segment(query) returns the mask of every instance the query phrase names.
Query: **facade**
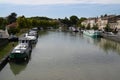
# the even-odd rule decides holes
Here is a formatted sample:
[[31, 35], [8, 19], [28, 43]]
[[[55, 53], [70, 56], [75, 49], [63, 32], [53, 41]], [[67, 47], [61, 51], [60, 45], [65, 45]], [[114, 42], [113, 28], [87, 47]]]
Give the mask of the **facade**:
[[91, 28], [95, 25], [97, 25], [99, 30], [100, 28], [101, 30], [105, 28], [103, 27], [106, 27], [107, 23], [112, 29], [120, 29], [120, 15], [116, 16], [117, 15], [107, 15], [109, 16], [104, 16], [97, 18], [89, 18], [81, 23], [83, 25], [86, 27], [87, 27], [89, 23], [91, 27]]
[[88, 19], [82, 22], [81, 24], [85, 26], [85, 27], [89, 26], [87, 25], [90, 24], [91, 29], [95, 24], [96, 26], [97, 18], [88, 18]]
[[102, 17], [98, 18], [97, 24], [100, 30], [101, 29], [102, 30], [105, 26], [106, 28], [106, 26], [108, 23], [108, 18], [100, 18]]
[[109, 19], [109, 24], [112, 29], [117, 29], [115, 28], [120, 29], [120, 15], [118, 16], [116, 16]]
[[96, 26], [97, 18], [89, 18], [89, 23], [91, 28], [94, 27], [95, 24]]
[[0, 30], [0, 47], [6, 45], [8, 43], [8, 39], [9, 35], [7, 29], [4, 31], [5, 30]]
[[0, 39], [3, 38], [8, 38], [9, 36], [7, 29], [4, 31], [5, 30], [0, 30]]
[[89, 20], [83, 20], [85, 21], [81, 22], [81, 25], [84, 25], [86, 28], [89, 22], [87, 21]]

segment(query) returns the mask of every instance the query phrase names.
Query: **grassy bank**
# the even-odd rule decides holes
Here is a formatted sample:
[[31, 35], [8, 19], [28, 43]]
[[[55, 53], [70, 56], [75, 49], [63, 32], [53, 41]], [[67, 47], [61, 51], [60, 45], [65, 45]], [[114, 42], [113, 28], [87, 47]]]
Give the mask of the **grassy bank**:
[[[0, 48], [0, 60], [6, 56], [6, 55], [10, 53], [10, 52], [18, 43], [19, 42], [15, 42], [14, 45], [14, 47], [12, 43], [13, 42], [9, 42], [8, 44], [1, 47]], [[19, 33], [15, 34], [18, 36], [19, 36], [28, 31], [30, 29], [26, 28], [25, 29], [21, 29]]]
[[[10, 53], [10, 51], [14, 48], [12, 44], [13, 43], [8, 43], [7, 45], [0, 47], [0, 60], [6, 56], [6, 55]], [[17, 44], [17, 42], [15, 42], [14, 45], [15, 47]]]
[[[6, 56], [6, 55], [10, 53], [10, 51], [14, 48], [12, 44], [12, 42], [9, 42], [8, 44], [1, 47], [0, 48], [0, 60]], [[28, 31], [30, 29], [27, 28], [25, 29], [21, 29], [19, 33], [15, 34], [18, 36], [19, 36], [24, 33]], [[19, 43], [17, 42], [15, 42], [14, 45], [15, 46]]]

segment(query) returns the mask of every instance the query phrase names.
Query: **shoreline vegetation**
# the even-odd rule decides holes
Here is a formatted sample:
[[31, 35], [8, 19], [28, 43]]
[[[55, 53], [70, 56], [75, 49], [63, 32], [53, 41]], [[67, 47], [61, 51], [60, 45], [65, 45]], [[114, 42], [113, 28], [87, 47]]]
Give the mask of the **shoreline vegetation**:
[[[39, 30], [55, 29], [63, 29], [61, 30], [65, 31], [69, 29], [69, 27], [73, 27], [80, 30], [88, 30], [92, 29], [96, 30], [100, 29], [98, 27], [98, 25], [94, 25], [91, 29], [91, 27], [89, 23], [87, 27], [86, 27], [83, 25], [82, 24], [83, 20], [84, 21], [88, 19], [84, 17], [78, 18], [77, 16], [73, 15], [68, 18], [66, 17], [63, 19], [57, 18], [59, 19], [54, 19], [46, 17], [38, 17], [40, 16], [32, 17], [28, 17], [30, 18], [23, 16], [25, 15], [19, 16], [17, 18], [17, 14], [14, 12], [12, 13], [6, 17], [5, 18], [1, 17], [0, 18], [0, 30], [5, 30], [6, 26], [8, 29], [8, 33], [11, 34], [18, 36], [19, 36], [24, 33], [30, 29], [35, 27], [39, 28]], [[8, 54], [13, 47], [12, 46], [11, 48], [12, 44], [10, 41], [9, 43], [1, 48], [0, 49], [0, 59], [7, 54]], [[107, 24], [105, 28], [103, 29], [106, 31], [113, 31], [113, 32], [115, 31], [111, 29], [108, 24]], [[107, 14], [103, 15], [106, 16], [107, 16]], [[14, 44], [17, 45], [17, 43]]]
[[[9, 42], [9, 43], [1, 47], [0, 48], [0, 61], [5, 57], [10, 54], [10, 51], [19, 43], [17, 42]], [[25, 29], [21, 30], [21, 32], [16, 34], [18, 37], [20, 36], [29, 30], [30, 29]], [[45, 34], [46, 34], [46, 31], [40, 31], [39, 34]], [[13, 47], [13, 45], [14, 45], [14, 46]], [[45, 32], [45, 33], [44, 33], [44, 32]]]
[[[11, 42], [9, 42], [9, 43], [1, 47], [0, 48], [0, 62], [2, 58], [3, 58], [10, 53], [10, 52], [14, 47], [13, 47], [13, 43]], [[14, 42], [14, 45], [15, 47], [17, 45], [17, 42]]]
[[[10, 51], [19, 43], [17, 42], [9, 42], [9, 43], [1, 47], [0, 48], [0, 61], [7, 55], [9, 55]], [[20, 36], [21, 35], [27, 31], [28, 31], [27, 27], [26, 29], [22, 29], [19, 33], [16, 34], [16, 36]], [[13, 47], [13, 45], [14, 45], [14, 46]]]

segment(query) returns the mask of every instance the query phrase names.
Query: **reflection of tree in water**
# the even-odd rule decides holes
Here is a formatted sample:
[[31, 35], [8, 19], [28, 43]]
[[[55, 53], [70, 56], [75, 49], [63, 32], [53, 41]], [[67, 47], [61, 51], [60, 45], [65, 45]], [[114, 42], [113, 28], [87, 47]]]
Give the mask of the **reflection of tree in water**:
[[107, 54], [110, 50], [111, 51], [117, 52], [120, 56], [120, 43], [113, 41], [101, 38], [93, 38], [85, 36], [84, 35], [84, 40], [85, 38], [90, 45], [91, 43], [97, 46], [101, 46], [99, 47], [102, 48]]
[[27, 66], [27, 65], [31, 59], [31, 52], [29, 58], [30, 59], [25, 60], [27, 61], [21, 60], [19, 60], [19, 59], [12, 62], [9, 62], [10, 68], [14, 75], [16, 75], [20, 74], [21, 71], [24, 71]]
[[40, 38], [41, 37], [48, 34], [48, 32], [46, 31], [40, 31], [39, 34]]
[[24, 71], [27, 66], [28, 62], [21, 63], [17, 63], [9, 62], [11, 71], [12, 71], [14, 75], [16, 75], [20, 74], [21, 71]]
[[116, 52], [120, 54], [120, 43], [114, 41], [103, 39], [102, 38], [99, 44], [99, 46], [103, 49], [105, 49], [103, 50], [107, 52], [111, 50], [112, 51]]

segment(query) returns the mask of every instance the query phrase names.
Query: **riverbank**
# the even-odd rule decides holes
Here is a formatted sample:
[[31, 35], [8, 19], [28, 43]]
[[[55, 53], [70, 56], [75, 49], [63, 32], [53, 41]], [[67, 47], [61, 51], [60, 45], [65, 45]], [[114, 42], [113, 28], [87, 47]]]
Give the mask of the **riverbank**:
[[101, 33], [101, 35], [102, 37], [110, 40], [115, 41], [120, 43], [120, 36], [118, 35], [114, 35], [103, 33]]
[[[5, 62], [3, 61], [6, 61], [5, 58], [6, 60], [8, 55], [9, 57], [9, 54], [14, 47], [18, 44], [18, 42], [14, 42], [14, 46], [13, 47], [13, 42], [7, 42], [9, 43], [1, 47], [0, 48], [0, 62], [1, 64]], [[22, 29], [19, 33], [15, 34], [19, 37], [23, 35], [23, 34], [29, 31], [29, 29], [27, 27], [26, 29]], [[0, 66], [1, 66], [1, 65], [0, 64]]]
[[0, 48], [0, 70], [4, 67], [7, 62], [10, 51], [14, 48], [15, 45], [16, 47], [17, 43], [18, 42], [14, 42], [14, 43], [14, 47], [12, 42], [11, 42], [10, 42], [4, 46]]
[[5, 57], [0, 60], [0, 71], [1, 71], [3, 67], [7, 64], [9, 55], [8, 53], [6, 56], [3, 56]]
[[[7, 43], [1, 46], [0, 47], [0, 70], [3, 68], [8, 61], [7, 62], [9, 54], [14, 47], [15, 46], [19, 43], [18, 42], [14, 42], [14, 46], [13, 47], [13, 42], [5, 41], [5, 39], [3, 43], [3, 41], [1, 41], [2, 43], [0, 44], [5, 43]], [[18, 33], [15, 35], [19, 36], [28, 31], [30, 29], [23, 29]]]
[[119, 77], [120, 68], [119, 70], [120, 64], [120, 50], [116, 50], [119, 49], [120, 49], [120, 44], [110, 40], [101, 38], [101, 39], [92, 38], [88, 36], [83, 36], [82, 34], [71, 32], [66, 32], [50, 31], [46, 31], [39, 35], [37, 44], [36, 44], [31, 53], [31, 57], [29, 62], [25, 63], [7, 63], [7, 65], [1, 70], [0, 75], [0, 80], [37, 80], [56, 80], [60, 79], [69, 80], [113, 80], [120, 80], [120, 75]]
[[[2, 43], [0, 44], [5, 43], [7, 44], [0, 46], [0, 62], [3, 57], [4, 59], [4, 56], [8, 54], [13, 48], [13, 44], [12, 46], [13, 43], [12, 43], [7, 40], [6, 42], [5, 39], [3, 43], [3, 41], [0, 41]], [[21, 35], [29, 30], [27, 27], [26, 29], [22, 29], [20, 32], [16, 34], [16, 36], [20, 36]], [[18, 42], [14, 42], [14, 47], [16, 45], [17, 45]]]
[[0, 43], [1, 41], [0, 46], [1, 47], [8, 44], [9, 41], [8, 38], [0, 38]]
[[[9, 53], [13, 48], [13, 43], [9, 42], [8, 44], [0, 48], [0, 62], [3, 57], [4, 59], [4, 55], [5, 57], [8, 53], [9, 55]], [[14, 42], [14, 46], [17, 45], [17, 42]]]

